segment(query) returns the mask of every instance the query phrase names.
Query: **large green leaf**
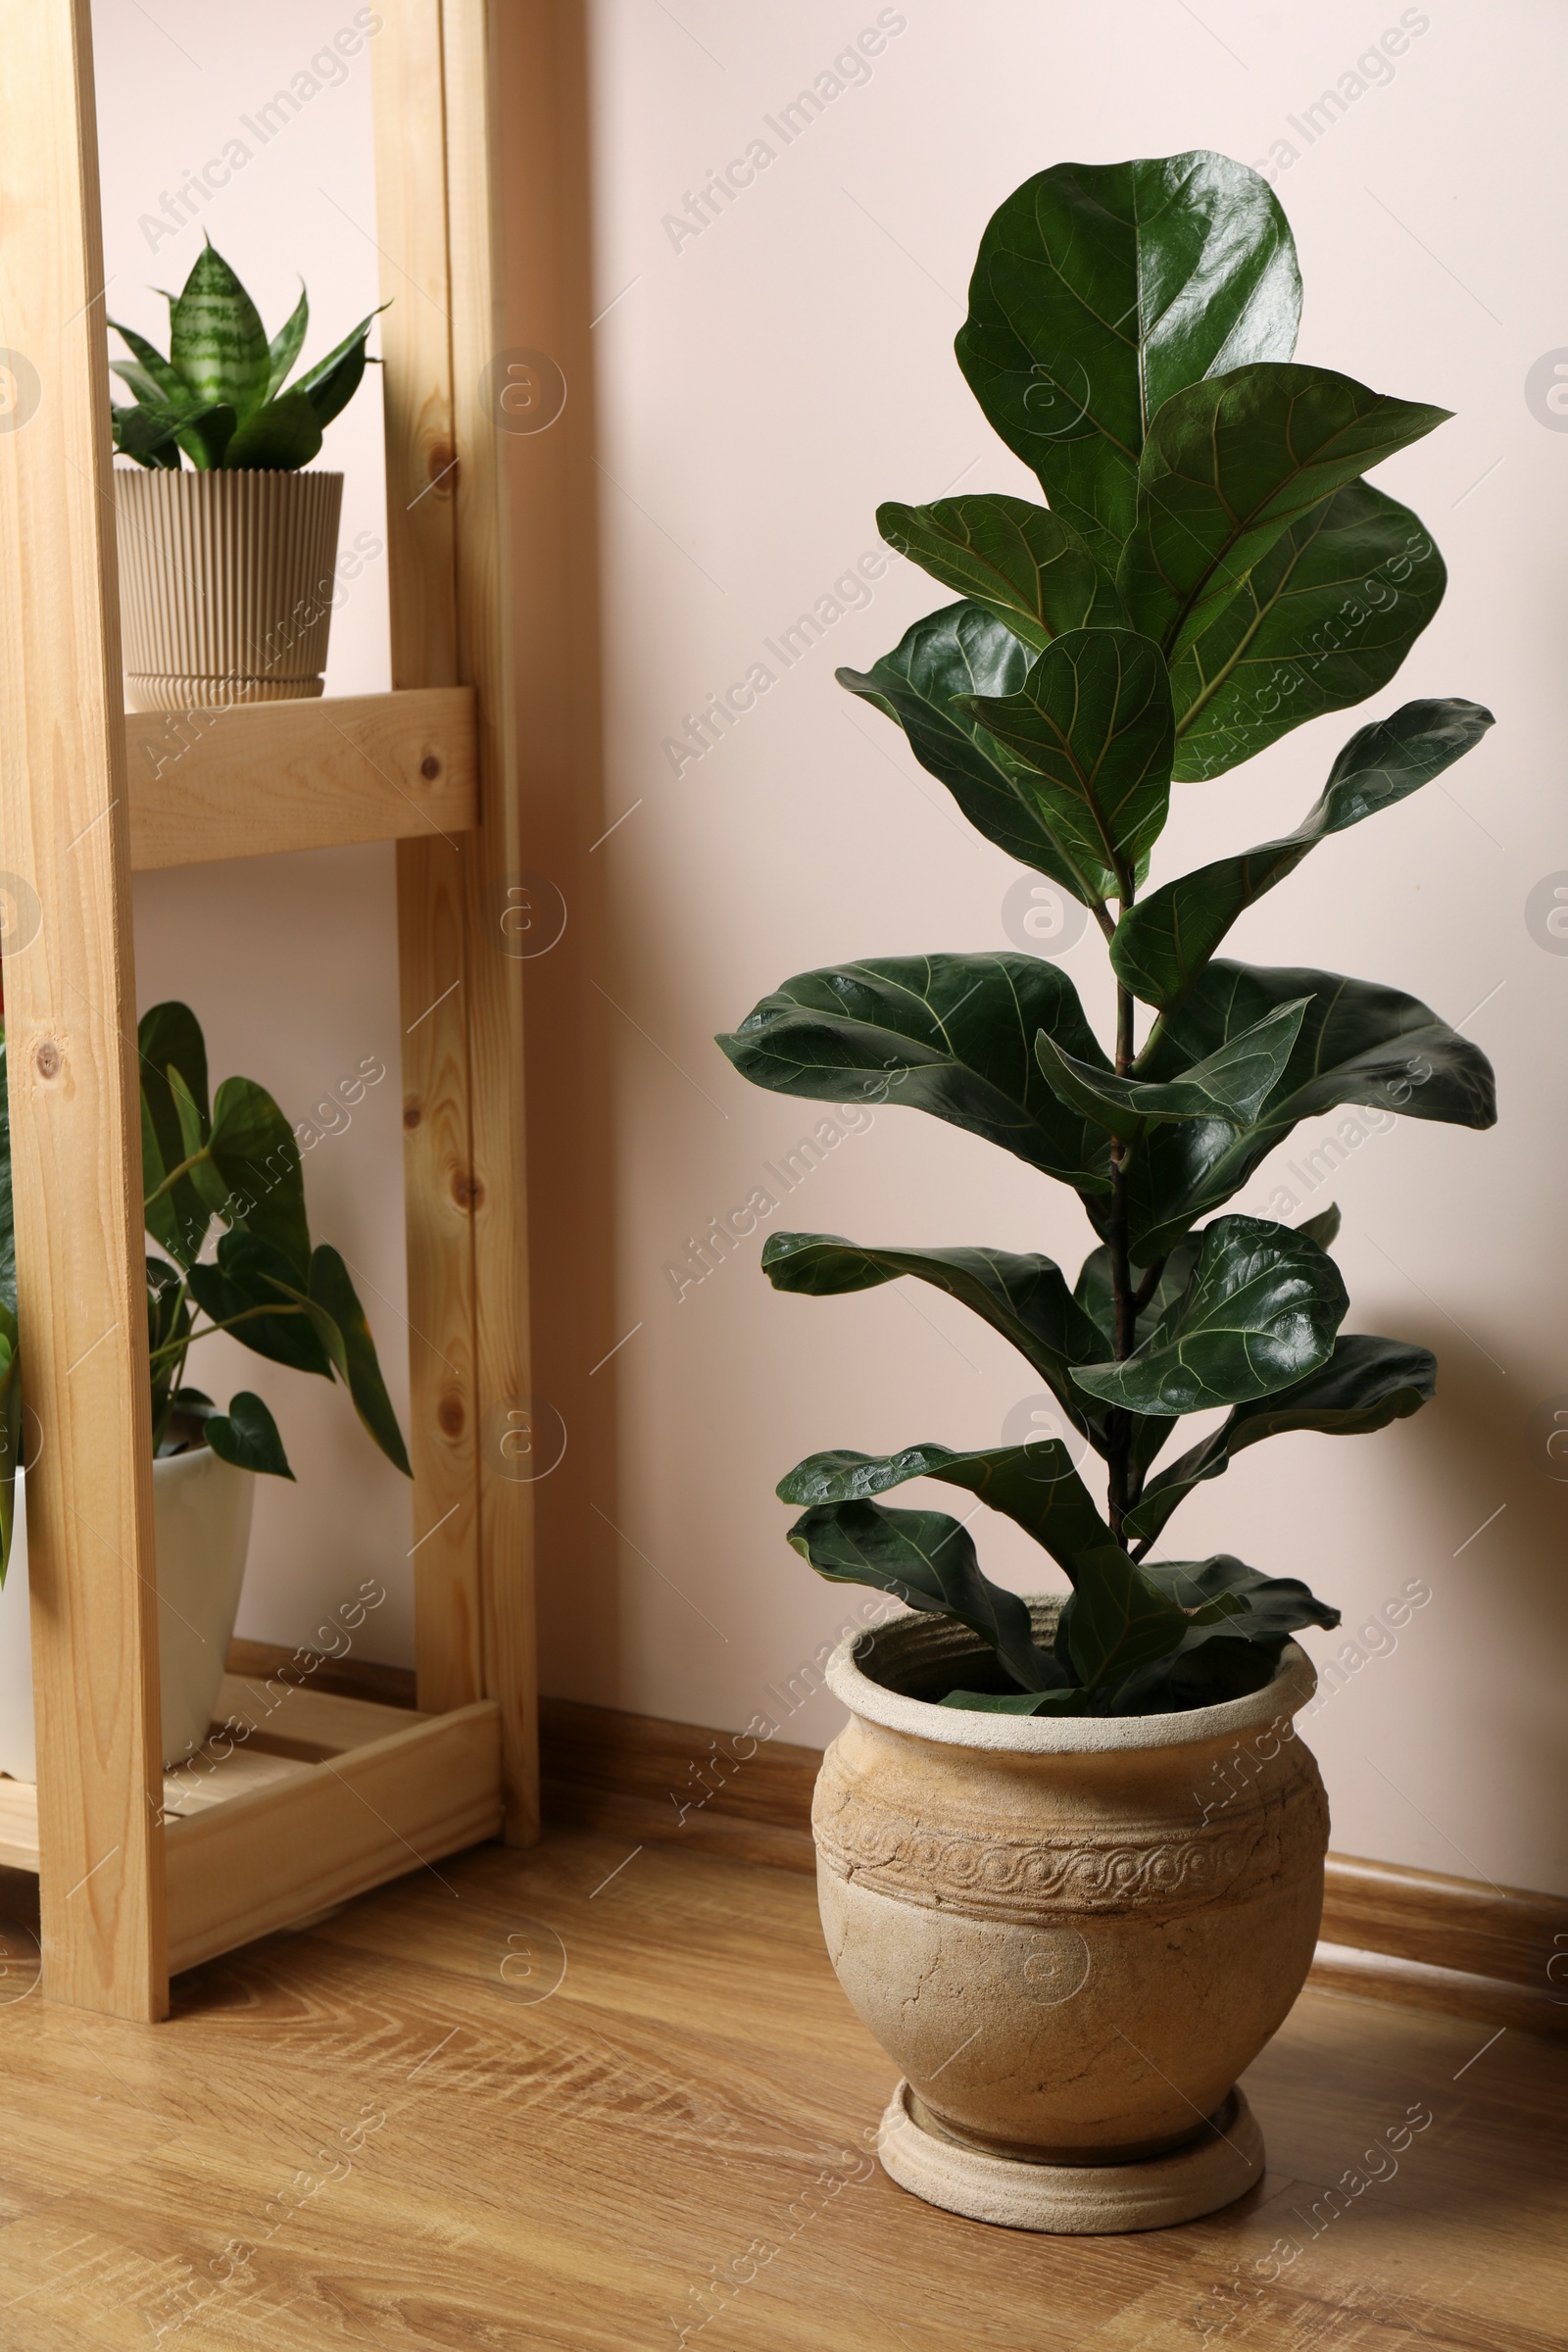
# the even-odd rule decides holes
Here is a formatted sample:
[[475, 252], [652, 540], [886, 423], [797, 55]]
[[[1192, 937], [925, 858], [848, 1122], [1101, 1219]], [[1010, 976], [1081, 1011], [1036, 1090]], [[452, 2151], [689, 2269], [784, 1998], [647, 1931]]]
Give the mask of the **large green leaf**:
[[1080, 1577], [1058, 1619], [1054, 1644], [1056, 1658], [1069, 1662], [1078, 1683], [1090, 1688], [1116, 1687], [1143, 1665], [1172, 1653], [1187, 1636], [1191, 1622], [1185, 1608], [1161, 1590], [1119, 1546], [1112, 1544], [1095, 1553], [1091, 1570]]
[[1024, 1690], [1059, 1688], [1066, 1678], [1053, 1655], [1035, 1646], [1028, 1605], [1017, 1595], [991, 1583], [982, 1572], [967, 1529], [945, 1513], [887, 1508], [866, 1500], [848, 1500], [810, 1507], [789, 1530], [788, 1542], [823, 1576], [833, 1581], [853, 1581], [888, 1592], [915, 1609], [956, 1616], [995, 1648], [1004, 1666]]
[[863, 1247], [832, 1235], [781, 1232], [769, 1236], [761, 1254], [761, 1266], [776, 1290], [820, 1297], [862, 1291], [910, 1275], [957, 1298], [1011, 1343], [1052, 1390], [1075, 1427], [1098, 1433], [1103, 1417], [1087, 1407], [1069, 1381], [1071, 1364], [1099, 1360], [1104, 1351], [1102, 1333], [1072, 1295], [1058, 1266], [1048, 1257], [984, 1249], [905, 1250]]
[[1387, 684], [1441, 603], [1446, 577], [1442, 559], [1416, 515], [1368, 482], [1356, 480], [1338, 491], [1291, 524], [1253, 567], [1234, 598], [1171, 668], [1177, 720], [1176, 780], [1203, 779], [1225, 772], [1306, 720], [1364, 700]]
[[1235, 1035], [1202, 1061], [1170, 1081], [1156, 1083], [1108, 1074], [1073, 1059], [1043, 1032], [1035, 1043], [1043, 1073], [1060, 1098], [1126, 1143], [1138, 1141], [1152, 1122], [1174, 1118], [1223, 1118], [1240, 1127], [1250, 1123], [1286, 1066], [1304, 1015], [1305, 1000], [1280, 1005], [1252, 1028]]
[[992, 613], [973, 602], [945, 608], [915, 623], [893, 652], [881, 658], [868, 673], [840, 668], [838, 683], [872, 704], [902, 727], [918, 761], [951, 791], [964, 816], [986, 837], [1023, 864], [1048, 875], [1085, 905], [1101, 903], [1115, 890], [1115, 874], [1098, 858], [1080, 869], [1045, 823], [1034, 779], [1021, 775], [1018, 762], [959, 704], [957, 697], [1009, 695], [1022, 686], [1032, 660], [1031, 650]]
[[744, 1077], [772, 1091], [823, 1101], [874, 1100], [922, 1109], [1011, 1152], [1081, 1191], [1109, 1192], [1108, 1146], [1104, 1133], [1060, 1102], [1034, 1060], [1034, 1036], [1045, 1029], [1081, 1061], [1108, 1067], [1067, 977], [1051, 961], [1007, 954], [873, 959], [797, 975], [754, 1008], [737, 1031], [716, 1041]]
[[170, 360], [183, 380], [201, 400], [227, 404], [241, 418], [266, 398], [271, 365], [269, 343], [260, 317], [239, 279], [210, 243], [203, 248], [172, 312]]
[[1243, 854], [1218, 860], [1160, 887], [1126, 913], [1118, 924], [1109, 955], [1118, 978], [1144, 1001], [1166, 1008], [1179, 1000], [1241, 912], [1295, 869], [1318, 842], [1407, 797], [1473, 748], [1494, 721], [1491, 711], [1466, 700], [1416, 701], [1356, 732], [1336, 759], [1324, 792], [1295, 832]]
[[1233, 1215], [1218, 1219], [1203, 1232], [1199, 1259], [1187, 1286], [1146, 1343], [1124, 1361], [1075, 1369], [1073, 1378], [1086, 1395], [1147, 1414], [1176, 1416], [1272, 1395], [1326, 1361], [1349, 1301], [1335, 1261], [1301, 1233], [1268, 1220]]
[[1101, 166], [1061, 164], [1034, 176], [1007, 198], [986, 226], [970, 286], [969, 314], [956, 343], [959, 365], [987, 416], [1008, 446], [1036, 471], [1053, 506], [1079, 529], [1108, 569], [1133, 524], [1139, 456], [1151, 417], [1181, 387], [1250, 361], [1290, 359], [1299, 316], [1300, 282], [1290, 230], [1278, 203], [1259, 174], [1224, 156], [1202, 152]]
[[777, 1493], [783, 1501], [806, 1504], [869, 1500], [915, 1477], [929, 1477], [959, 1486], [1015, 1522], [1048, 1550], [1075, 1583], [1083, 1561], [1112, 1543], [1111, 1535], [1058, 1440], [1036, 1440], [1027, 1444], [958, 1452], [933, 1443], [914, 1446], [889, 1456], [870, 1456], [852, 1449], [836, 1449], [808, 1457], [778, 1483]]
[[1446, 420], [1450, 412], [1379, 394], [1335, 371], [1290, 363], [1246, 367], [1176, 393], [1153, 417], [1140, 466], [1137, 523], [1118, 565], [1118, 584], [1135, 626], [1156, 639], [1172, 663], [1203, 633], [1287, 527], [1337, 490]]
[[[177, 368], [138, 331], [109, 318], [105, 323], [122, 338], [131, 352], [142, 375], [154, 388], [159, 402], [174, 411], [192, 405], [197, 397]], [[122, 364], [111, 362], [111, 368], [135, 387], [131, 371]]]
[[287, 1256], [268, 1242], [244, 1230], [225, 1233], [218, 1244], [217, 1262], [189, 1266], [186, 1278], [197, 1304], [216, 1324], [233, 1325], [232, 1338], [264, 1357], [330, 1380], [333, 1360], [303, 1301], [298, 1271]]
[[292, 1129], [271, 1097], [255, 1081], [233, 1076], [219, 1085], [208, 1147], [208, 1161], [192, 1172], [203, 1199], [215, 1214], [271, 1244], [289, 1260], [303, 1281], [312, 1262], [300, 1152]]
[[267, 389], [267, 400], [273, 400], [282, 389], [302, 346], [308, 325], [309, 316], [308, 294], [303, 282], [298, 302], [283, 327], [270, 339], [269, 379]]
[[381, 304], [321, 360], [300, 377], [294, 389], [309, 398], [319, 424], [324, 427], [341, 412], [361, 382], [367, 363], [366, 342], [374, 319], [389, 304]]
[[1065, 632], [1081, 628], [1126, 626], [1125, 614], [1112, 580], [1096, 563], [1083, 539], [1060, 515], [1022, 500], [1001, 495], [975, 494], [915, 508], [890, 503], [876, 510], [881, 538], [943, 583], [980, 606], [1037, 652]]
[[231, 1398], [227, 1414], [212, 1413], [204, 1418], [203, 1429], [208, 1445], [222, 1460], [251, 1473], [278, 1476], [292, 1481], [294, 1477], [272, 1415], [264, 1400], [252, 1392], [240, 1392]]
[[1156, 1538], [1180, 1503], [1197, 1484], [1223, 1474], [1239, 1451], [1272, 1435], [1300, 1430], [1346, 1435], [1371, 1433], [1417, 1411], [1435, 1393], [1436, 1360], [1427, 1349], [1376, 1336], [1339, 1336], [1327, 1360], [1293, 1386], [1235, 1407], [1220, 1428], [1152, 1480], [1123, 1525], [1129, 1538], [1147, 1541]]
[[[1344, 1103], [1359, 1103], [1412, 1117], [1485, 1129], [1495, 1121], [1494, 1078], [1486, 1055], [1414, 998], [1393, 988], [1300, 967], [1256, 967], [1218, 959], [1204, 967], [1173, 1014], [1161, 1017], [1136, 1067], [1139, 1077], [1172, 1079], [1280, 1005], [1305, 996], [1311, 997], [1287, 1069], [1250, 1127], [1240, 1130], [1218, 1119], [1170, 1122], [1152, 1131], [1129, 1166], [1128, 1181], [1130, 1238], [1139, 1264], [1157, 1259], [1197, 1217], [1230, 1198], [1297, 1122]], [[1091, 1200], [1090, 1212], [1103, 1231], [1102, 1205]]]
[[1340, 1611], [1318, 1600], [1299, 1580], [1265, 1578], [1229, 1554], [1199, 1562], [1145, 1563], [1144, 1574], [1194, 1616], [1178, 1650], [1143, 1666], [1116, 1691], [1114, 1712], [1140, 1714], [1175, 1712], [1239, 1696], [1270, 1682], [1290, 1635], [1310, 1625], [1329, 1630], [1340, 1624]]
[[1119, 896], [1128, 900], [1167, 814], [1174, 738], [1170, 683], [1162, 655], [1150, 637], [1117, 627], [1071, 630], [1053, 641], [1032, 665], [1020, 689], [1004, 697], [959, 698], [961, 706], [1027, 767], [1019, 786], [1036, 797], [1042, 821], [1086, 871], [1097, 864], [1115, 873]]
[[199, 1255], [213, 1215], [190, 1176], [178, 1178], [169, 1192], [160, 1192], [167, 1176], [191, 1156], [191, 1148], [172, 1088], [170, 1071], [177, 1071], [204, 1129], [208, 1118], [209, 1089], [205, 1043], [199, 1022], [189, 1007], [178, 1001], [167, 1001], [151, 1007], [138, 1024], [137, 1038], [142, 1117], [144, 1198], [148, 1198], [147, 1228], [182, 1268], [190, 1265]]
[[407, 1477], [413, 1475], [403, 1437], [385, 1388], [369, 1327], [343, 1258], [335, 1249], [323, 1244], [313, 1252], [310, 1269], [309, 1301], [315, 1326], [367, 1432], [386, 1457]]
[[258, 408], [241, 421], [222, 451], [221, 464], [225, 469], [295, 470], [308, 464], [319, 451], [322, 439], [320, 422], [307, 393], [296, 388]]

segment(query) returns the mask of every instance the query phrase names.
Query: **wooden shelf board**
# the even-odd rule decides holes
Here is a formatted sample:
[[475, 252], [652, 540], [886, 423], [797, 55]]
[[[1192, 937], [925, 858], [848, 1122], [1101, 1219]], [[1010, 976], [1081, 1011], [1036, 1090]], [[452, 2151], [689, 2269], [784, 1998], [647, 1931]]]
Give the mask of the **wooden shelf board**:
[[[207, 1753], [164, 1777], [170, 1962], [172, 1973], [319, 1912], [383, 1882], [498, 1834], [502, 1824], [500, 1706], [489, 1699], [441, 1715], [225, 1676]], [[35, 1786], [0, 1777], [0, 1865], [34, 1873], [40, 1868]]]
[[239, 705], [205, 712], [125, 714], [131, 867], [138, 871], [371, 841], [461, 835], [478, 822], [476, 729], [473, 689], [456, 685], [354, 697]]

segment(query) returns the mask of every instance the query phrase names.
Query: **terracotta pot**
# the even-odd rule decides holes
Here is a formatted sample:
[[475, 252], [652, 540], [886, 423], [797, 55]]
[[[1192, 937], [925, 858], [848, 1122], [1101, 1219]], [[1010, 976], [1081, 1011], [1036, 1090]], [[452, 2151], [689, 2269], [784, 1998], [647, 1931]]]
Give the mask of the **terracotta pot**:
[[[234, 1626], [245, 1569], [256, 1483], [254, 1475], [225, 1463], [205, 1446], [159, 1458], [152, 1465], [158, 1571], [161, 1708], [164, 1762], [174, 1767], [200, 1747], [211, 1728]], [[0, 1771], [29, 1783], [36, 1778], [29, 1625], [25, 1472], [18, 1472], [13, 1548], [0, 1603]]]
[[[826, 1678], [852, 1718], [825, 1755], [812, 1804], [821, 1915], [832, 1964], [858, 2013], [905, 2073], [885, 2120], [881, 2160], [897, 2180], [950, 2209], [1020, 2227], [1090, 2231], [1160, 2226], [1227, 2203], [1262, 2176], [1262, 2142], [1236, 2082], [1291, 2010], [1311, 1962], [1321, 1909], [1329, 1816], [1319, 1774], [1291, 1721], [1316, 1686], [1310, 1662], [1293, 1642], [1268, 1689], [1238, 1700], [1182, 1714], [1118, 1718], [1019, 1718], [933, 1704], [990, 1653], [956, 1620], [914, 1614], [841, 1643]], [[1031, 1601], [1038, 1637], [1050, 1639], [1059, 1600]]]
[[331, 609], [338, 588], [334, 569], [344, 476], [320, 471], [149, 469], [123, 465], [115, 468], [122, 659], [127, 704], [133, 710], [220, 709], [235, 703], [317, 697], [322, 693]]

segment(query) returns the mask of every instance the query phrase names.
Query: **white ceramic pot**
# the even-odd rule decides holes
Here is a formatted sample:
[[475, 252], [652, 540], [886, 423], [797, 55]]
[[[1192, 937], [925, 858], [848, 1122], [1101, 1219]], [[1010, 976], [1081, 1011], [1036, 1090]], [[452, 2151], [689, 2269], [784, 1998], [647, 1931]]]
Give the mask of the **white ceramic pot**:
[[323, 687], [343, 483], [342, 473], [316, 471], [146, 469], [135, 466], [115, 467], [122, 660], [127, 702], [133, 710], [213, 710], [239, 703], [320, 696]]
[[[842, 1643], [826, 1676], [852, 1719], [825, 1754], [813, 1802], [820, 1908], [829, 1953], [850, 2001], [904, 2073], [883, 2124], [881, 2161], [897, 2180], [949, 2209], [1016, 2227], [1093, 2232], [1163, 2226], [1226, 2204], [1262, 2177], [1262, 2142], [1236, 2081], [1288, 2015], [1307, 1974], [1319, 1926], [1329, 1816], [1317, 1769], [1291, 1721], [1316, 1686], [1309, 1660], [1291, 1642], [1267, 1690], [1187, 1714], [1114, 1718], [1028, 1718], [952, 1709], [933, 1702], [989, 1652], [955, 1620], [914, 1614]], [[1050, 1640], [1058, 1601], [1031, 1601], [1038, 1639]]]
[[[209, 1732], [232, 1636], [245, 1569], [255, 1490], [255, 1475], [229, 1466], [205, 1446], [154, 1460], [153, 1485], [158, 1572], [163, 1752], [166, 1765], [175, 1766], [201, 1746]], [[36, 1780], [28, 1604], [24, 1472], [18, 1475], [15, 1531], [5, 1586], [0, 1594], [0, 1770], [17, 1780]]]

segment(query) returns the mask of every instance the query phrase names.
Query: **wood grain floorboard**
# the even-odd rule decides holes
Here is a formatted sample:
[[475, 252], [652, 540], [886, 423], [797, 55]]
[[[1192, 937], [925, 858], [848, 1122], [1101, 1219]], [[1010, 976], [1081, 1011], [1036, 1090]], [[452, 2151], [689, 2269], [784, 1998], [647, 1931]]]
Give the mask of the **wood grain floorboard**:
[[[653, 2352], [685, 2344], [731, 2352], [1182, 2352], [1222, 2343], [1231, 2352], [1568, 2352], [1562, 2048], [1474, 2021], [1309, 1991], [1247, 2080], [1269, 2145], [1268, 2178], [1227, 2214], [1139, 2238], [1059, 2240], [995, 2230], [923, 2207], [881, 2175], [870, 2146], [892, 2071], [840, 1994], [822, 1950], [810, 1884], [794, 1872], [568, 1831], [526, 1852], [482, 1846], [177, 1980], [172, 2021], [149, 2028], [47, 2006], [28, 1984], [24, 1881], [0, 1883], [0, 2050], [8, 2126], [0, 2151], [0, 2352]], [[1374, 2182], [1367, 2153], [1414, 2110], [1432, 2118]], [[1324, 2202], [1348, 2171], [1367, 2184]]]

